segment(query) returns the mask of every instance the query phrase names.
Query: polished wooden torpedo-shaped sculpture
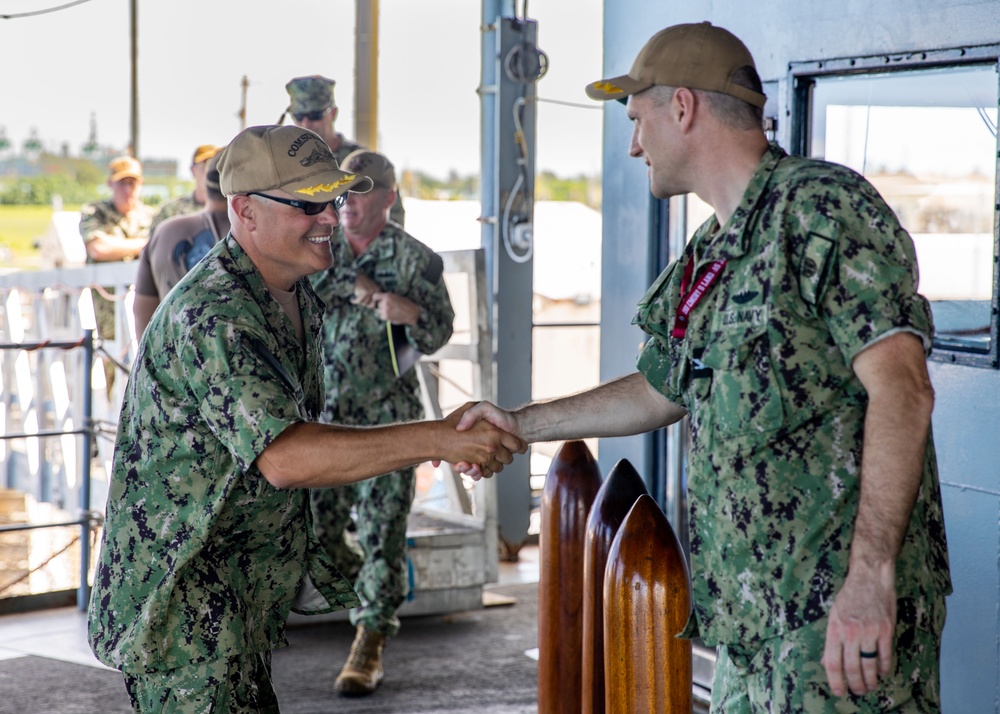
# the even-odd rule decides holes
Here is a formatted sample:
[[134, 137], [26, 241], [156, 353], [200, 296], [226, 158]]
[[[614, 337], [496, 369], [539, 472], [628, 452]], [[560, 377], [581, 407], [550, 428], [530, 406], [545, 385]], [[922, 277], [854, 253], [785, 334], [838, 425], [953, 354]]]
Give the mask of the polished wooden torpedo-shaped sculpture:
[[541, 714], [579, 714], [581, 710], [581, 691], [583, 567], [586, 527], [589, 511], [601, 484], [600, 467], [583, 441], [575, 440], [564, 443], [553, 460], [547, 474], [541, 502], [540, 553], [538, 622], [539, 627], [538, 710]]
[[581, 713], [586, 714], [603, 714], [605, 710], [604, 629], [604, 579], [608, 555], [614, 538], [630, 510], [639, 497], [648, 493], [644, 482], [629, 461], [622, 459], [613, 467], [601, 486], [590, 509], [586, 530], [584, 561], [582, 619], [582, 672]]
[[642, 495], [635, 503], [616, 534], [608, 556], [604, 591], [605, 615], [604, 619], [606, 710], [609, 714], [633, 714], [643, 712], [690, 714], [692, 707], [692, 649], [690, 640], [675, 637], [686, 625], [691, 606], [690, 587], [686, 561], [679, 542], [665, 515], [650, 496]]

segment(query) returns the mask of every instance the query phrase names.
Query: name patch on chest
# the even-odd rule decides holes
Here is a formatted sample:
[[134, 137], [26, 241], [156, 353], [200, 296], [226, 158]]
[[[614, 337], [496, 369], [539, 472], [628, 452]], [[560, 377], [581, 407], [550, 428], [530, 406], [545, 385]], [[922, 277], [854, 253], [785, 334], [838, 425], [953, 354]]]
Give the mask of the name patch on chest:
[[720, 317], [721, 327], [729, 329], [763, 325], [768, 322], [769, 312], [769, 305], [758, 305], [752, 306], [739, 307], [722, 311]]

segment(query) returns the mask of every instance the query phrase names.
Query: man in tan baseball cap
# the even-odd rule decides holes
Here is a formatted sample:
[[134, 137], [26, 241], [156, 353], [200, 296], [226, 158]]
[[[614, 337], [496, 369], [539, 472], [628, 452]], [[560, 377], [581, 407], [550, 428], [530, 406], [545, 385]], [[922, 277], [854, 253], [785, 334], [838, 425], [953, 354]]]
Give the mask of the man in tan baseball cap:
[[[592, 99], [623, 100], [633, 127], [628, 154], [645, 162], [653, 196], [664, 199], [692, 192], [715, 209], [639, 302], [634, 323], [647, 334], [634, 373], [592, 389], [507, 412], [485, 402], [465, 413], [459, 429], [482, 417], [532, 443], [640, 433], [688, 418], [692, 422], [688, 489], [692, 616], [680, 634], [719, 648], [712, 689], [713, 711], [890, 711], [940, 711], [939, 658], [946, 597], [952, 589], [931, 425], [934, 396], [925, 360], [934, 329], [929, 302], [918, 293], [914, 243], [871, 183], [849, 168], [814, 158], [789, 155], [763, 131], [764, 93], [751, 53], [733, 33], [706, 22], [671, 26], [650, 37], [627, 74], [598, 80], [586, 88]], [[475, 468], [457, 467], [475, 477]]]
[[220, 187], [227, 196], [232, 229], [171, 289], [152, 316], [135, 359], [122, 405], [89, 629], [90, 644], [99, 661], [121, 670], [135, 711], [162, 711], [163, 701], [176, 711], [200, 711], [209, 700], [222, 711], [278, 712], [279, 705], [271, 683], [271, 650], [282, 646], [288, 613], [317, 614], [359, 606], [358, 595], [317, 540], [310, 508], [310, 490], [343, 486], [428, 460], [470, 460], [493, 474], [526, 449], [521, 440], [485, 422], [465, 433], [454, 431], [462, 410], [443, 419], [357, 428], [320, 421], [324, 400], [322, 323], [324, 306], [304, 277], [332, 265], [330, 237], [338, 222], [337, 206], [349, 191], [368, 191], [371, 179], [341, 170], [320, 136], [297, 127], [250, 127], [235, 137], [219, 158]]
[[365, 192], [372, 188], [372, 179], [340, 170], [333, 154], [321, 137], [313, 132], [294, 126], [265, 125], [248, 128], [235, 137], [221, 154], [218, 163], [221, 192], [229, 198], [233, 237], [248, 253], [269, 286], [284, 291], [293, 289], [298, 280], [314, 272], [330, 267], [332, 260], [329, 240], [339, 221], [338, 210], [345, 200], [349, 190]]
[[123, 155], [112, 159], [109, 163], [107, 184], [112, 192], [108, 199], [84, 205], [81, 210], [80, 232], [86, 248], [88, 262], [104, 262], [134, 259], [147, 241], [153, 210], [142, 201], [143, 172], [140, 162], [131, 156]]
[[591, 98], [599, 100], [615, 99], [623, 101], [629, 96], [656, 85], [694, 89], [724, 93], [761, 108], [765, 105], [766, 97], [760, 92], [738, 83], [738, 71], [755, 67], [751, 53], [735, 35], [708, 22], [670, 26], [656, 33], [645, 45], [636, 58], [628, 74], [595, 82], [587, 86], [586, 91]]

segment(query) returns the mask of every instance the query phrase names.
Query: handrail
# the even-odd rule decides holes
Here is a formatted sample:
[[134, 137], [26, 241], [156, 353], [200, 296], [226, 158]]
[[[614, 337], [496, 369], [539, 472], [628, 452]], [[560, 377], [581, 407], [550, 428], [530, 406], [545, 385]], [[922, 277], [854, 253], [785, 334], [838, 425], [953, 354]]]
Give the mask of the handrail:
[[26, 438], [46, 438], [67, 435], [77, 435], [89, 433], [89, 430], [85, 428], [71, 430], [59, 431], [48, 430], [31, 433], [27, 432], [0, 434], [0, 440], [4, 440]]
[[33, 351], [46, 348], [72, 349], [82, 346], [82, 338], [79, 340], [60, 341], [54, 340], [46, 340], [35, 342], [10, 342], [0, 343], [0, 350], [6, 350], [10, 349], [17, 350]]
[[79, 525], [89, 526], [96, 521], [96, 514], [92, 512], [88, 512], [76, 520], [39, 524], [6, 524], [0, 525], [0, 533], [15, 532], [60, 527], [69, 527]]
[[[99, 520], [90, 508], [90, 486], [91, 477], [90, 462], [95, 434], [92, 409], [92, 391], [89, 379], [83, 379], [82, 428], [61, 430], [42, 430], [32, 433], [7, 433], [0, 435], [0, 440], [24, 438], [43, 438], [69, 435], [82, 436], [81, 458], [80, 496], [81, 517], [75, 520], [41, 524], [24, 523], [0, 525], [0, 533], [4, 533], [80, 525], [80, 583], [77, 593], [78, 608], [82, 611], [87, 609], [90, 595], [89, 576], [91, 552], [89, 534], [93, 524]], [[77, 340], [46, 340], [27, 342], [0, 343], [0, 350], [34, 351], [44, 349], [84, 349], [82, 374], [89, 376], [92, 371], [95, 346], [93, 330], [84, 330], [81, 338]]]

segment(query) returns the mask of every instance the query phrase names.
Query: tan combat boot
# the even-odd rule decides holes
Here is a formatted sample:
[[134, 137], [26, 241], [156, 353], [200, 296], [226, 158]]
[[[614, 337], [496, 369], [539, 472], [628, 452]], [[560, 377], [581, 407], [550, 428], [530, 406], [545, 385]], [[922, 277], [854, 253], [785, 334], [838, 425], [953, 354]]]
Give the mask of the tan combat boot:
[[343, 695], [358, 696], [371, 694], [377, 689], [383, 679], [382, 652], [386, 639], [385, 635], [369, 630], [359, 624], [348, 659], [335, 682], [334, 689]]

